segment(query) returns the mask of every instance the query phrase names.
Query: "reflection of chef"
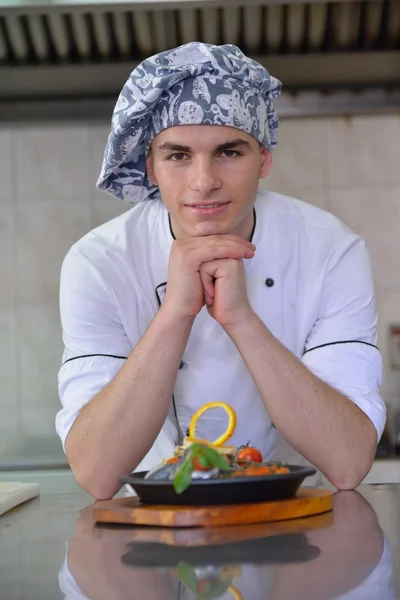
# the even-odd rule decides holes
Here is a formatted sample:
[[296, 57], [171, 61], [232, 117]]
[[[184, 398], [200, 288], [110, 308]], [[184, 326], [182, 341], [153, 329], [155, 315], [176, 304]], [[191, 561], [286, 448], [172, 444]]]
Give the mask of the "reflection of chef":
[[[234, 586], [239, 592], [243, 600], [312, 600], [395, 600], [396, 596], [393, 586], [393, 557], [387, 538], [383, 536], [382, 545], [382, 554], [377, 565], [361, 583], [353, 585], [363, 569], [367, 572], [371, 567], [367, 557], [358, 555], [357, 560], [351, 560], [347, 552], [351, 553], [351, 546], [345, 553], [343, 544], [340, 552], [345, 559], [339, 565], [335, 561], [330, 564], [322, 564], [322, 561], [337, 560], [337, 553], [331, 557], [320, 558], [306, 564], [292, 565], [284, 567], [252, 566], [248, 565], [242, 567], [240, 575], [234, 578]], [[179, 598], [183, 600], [196, 600], [197, 596], [186, 589]], [[235, 596], [228, 590], [217, 598], [220, 600], [234, 600]], [[377, 546], [368, 552], [371, 558], [376, 550]], [[360, 562], [359, 568], [353, 574], [351, 570]], [[346, 560], [348, 564], [345, 572], [342, 569]], [[365, 563], [361, 565], [363, 558]]]
[[335, 597], [335, 600], [395, 600], [396, 594], [393, 585], [394, 559], [387, 538], [383, 535], [383, 551], [381, 559], [378, 565], [366, 579], [360, 584], [355, 587], [351, 590]]
[[[338, 492], [335, 497], [333, 526], [307, 531], [308, 542], [321, 550], [319, 556], [313, 560], [289, 564], [270, 565], [248, 565], [243, 555], [243, 563], [232, 570], [226, 569], [220, 572], [221, 582], [230, 572], [232, 576], [232, 583], [245, 600], [295, 600], [306, 598], [310, 600], [395, 600], [393, 584], [393, 557], [389, 544], [380, 527], [375, 513], [367, 501], [357, 492]], [[66, 558], [59, 575], [60, 587], [67, 600], [125, 600], [133, 596], [150, 600], [195, 600], [197, 596], [180, 581], [176, 569], [167, 570], [125, 567], [120, 558], [126, 553], [129, 541], [129, 530], [92, 529], [92, 522], [84, 513], [78, 521], [75, 534], [68, 543]], [[206, 569], [193, 567], [198, 579], [206, 580]], [[226, 586], [219, 599], [232, 600], [232, 594]], [[215, 572], [224, 567], [210, 568], [210, 576], [215, 577]]]
[[123, 600], [133, 598], [149, 600], [176, 600], [179, 587], [179, 581], [168, 573], [147, 569], [133, 571], [126, 568], [121, 562], [121, 557], [126, 550], [127, 540], [126, 532], [122, 530], [120, 536], [114, 531], [115, 535], [108, 536], [106, 531], [98, 533], [93, 530], [93, 524], [86, 509], [77, 523], [75, 534], [68, 542], [65, 561], [59, 574], [59, 585], [67, 600]]
[[280, 566], [276, 571], [276, 582], [274, 590], [268, 600], [296, 600], [303, 597], [309, 600], [325, 600], [333, 598], [344, 600], [390, 600], [396, 598], [393, 586], [393, 557], [390, 546], [379, 525], [376, 514], [368, 502], [358, 492], [337, 492], [334, 499], [334, 525], [327, 529], [317, 529], [307, 533], [309, 541], [320, 548], [321, 554], [314, 562], [301, 565]]

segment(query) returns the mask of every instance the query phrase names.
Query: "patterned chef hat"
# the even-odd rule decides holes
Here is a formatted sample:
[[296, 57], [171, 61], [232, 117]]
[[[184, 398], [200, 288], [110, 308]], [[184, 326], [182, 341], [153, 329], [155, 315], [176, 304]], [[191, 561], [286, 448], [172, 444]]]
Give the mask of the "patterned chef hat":
[[160, 53], [145, 60], [135, 68], [124, 85], [113, 112], [111, 129], [106, 146], [102, 168], [97, 184], [98, 189], [109, 193], [132, 204], [159, 197], [158, 187], [149, 180], [146, 170], [146, 154], [152, 140], [162, 131], [172, 126], [193, 124], [224, 125], [239, 129], [252, 136], [271, 151], [277, 144], [278, 118], [272, 99], [280, 95], [281, 82], [275, 78], [260, 64], [244, 55], [240, 49], [233, 45], [218, 46], [196, 42], [192, 42], [171, 50]]

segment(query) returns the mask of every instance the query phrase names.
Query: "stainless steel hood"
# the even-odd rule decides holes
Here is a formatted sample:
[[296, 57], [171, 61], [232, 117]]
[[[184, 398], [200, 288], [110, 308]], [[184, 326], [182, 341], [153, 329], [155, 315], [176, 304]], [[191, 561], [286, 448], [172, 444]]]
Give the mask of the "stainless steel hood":
[[27, 118], [43, 115], [44, 103], [51, 118], [96, 118], [108, 116], [118, 93], [132, 68], [145, 57], [162, 50], [195, 40], [218, 44], [233, 43], [258, 60], [283, 81], [285, 93], [280, 102], [281, 109], [288, 114], [352, 112], [400, 108], [400, 0], [339, 0], [333, 1], [227, 0], [135, 1], [114, 3], [110, 0], [88, 2], [56, 0], [38, 1], [0, 0], [0, 119]]

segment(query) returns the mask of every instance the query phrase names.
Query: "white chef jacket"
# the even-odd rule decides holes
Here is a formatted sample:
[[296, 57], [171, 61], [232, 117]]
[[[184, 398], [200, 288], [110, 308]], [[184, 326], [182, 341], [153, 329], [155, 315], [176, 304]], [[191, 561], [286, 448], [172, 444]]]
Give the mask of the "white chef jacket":
[[[259, 191], [255, 205], [256, 223], [252, 239], [257, 248], [254, 258], [244, 261], [248, 296], [253, 309], [273, 334], [317, 376], [347, 396], [370, 418], [376, 429], [378, 441], [384, 428], [386, 413], [379, 391], [382, 374], [381, 356], [377, 346], [377, 320], [370, 260], [363, 240], [331, 214], [298, 200], [267, 191]], [[165, 295], [169, 254], [173, 239], [168, 212], [160, 200], [138, 203], [127, 212], [91, 231], [71, 248], [64, 260], [61, 273], [60, 307], [65, 349], [59, 375], [59, 391], [62, 407], [56, 418], [56, 428], [63, 444], [72, 425], [81, 410], [115, 375], [146, 331]], [[237, 427], [230, 442], [238, 446], [249, 441], [260, 449], [265, 460], [290, 460], [254, 383], [236, 347], [220, 325], [212, 318], [204, 307], [195, 319], [176, 380], [174, 395], [177, 418], [181, 430], [186, 433], [192, 414], [206, 402], [225, 401], [237, 412]], [[177, 425], [172, 403], [169, 415], [152, 448], [137, 469], [147, 469], [172, 453], [176, 439]], [[198, 423], [197, 437], [213, 440], [226, 429], [226, 416], [220, 408], [205, 414]]]

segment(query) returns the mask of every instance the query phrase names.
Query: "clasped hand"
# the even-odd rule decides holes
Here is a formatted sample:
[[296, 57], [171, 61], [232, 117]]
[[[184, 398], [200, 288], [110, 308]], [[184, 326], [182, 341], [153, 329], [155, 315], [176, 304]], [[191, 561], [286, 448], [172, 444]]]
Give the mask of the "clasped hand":
[[167, 291], [164, 304], [184, 318], [194, 318], [206, 303], [209, 312], [224, 328], [236, 322], [250, 313], [251, 309], [247, 294], [243, 259], [253, 258], [255, 251], [255, 246], [250, 242], [232, 234], [200, 237], [182, 238], [175, 240], [172, 245], [169, 263]]

